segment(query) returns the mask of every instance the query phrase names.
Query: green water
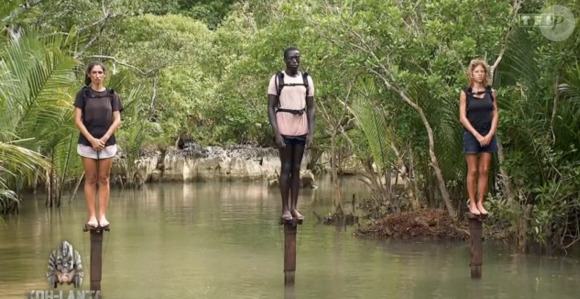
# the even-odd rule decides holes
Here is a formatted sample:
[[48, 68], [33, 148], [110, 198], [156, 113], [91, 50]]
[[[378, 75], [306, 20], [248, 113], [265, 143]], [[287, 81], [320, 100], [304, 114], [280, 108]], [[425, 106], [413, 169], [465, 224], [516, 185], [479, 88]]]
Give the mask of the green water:
[[[331, 205], [331, 187], [328, 181], [320, 181], [318, 190], [303, 190], [300, 199], [300, 210], [308, 217], [298, 230], [296, 283], [293, 288], [285, 289], [283, 269], [283, 228], [277, 224], [280, 206], [278, 193], [258, 184], [237, 184], [217, 183], [148, 185], [143, 190], [112, 190], [107, 216], [112, 230], [104, 235], [102, 294], [104, 299], [189, 298], [300, 298], [394, 298], [399, 299], [422, 298], [510, 298], [579, 298], [580, 280], [580, 257], [553, 258], [530, 255], [513, 255], [504, 248], [485, 243], [483, 277], [480, 281], [470, 280], [468, 247], [466, 243], [432, 243], [364, 240], [353, 237], [351, 228], [345, 230], [316, 224], [312, 211], [327, 213]], [[82, 193], [76, 197], [71, 205], [65, 205], [58, 210], [46, 210], [42, 196], [27, 198], [18, 217], [5, 217], [5, 226], [0, 229], [0, 299], [25, 298], [26, 290], [49, 289], [45, 275], [49, 255], [63, 239], [69, 241], [82, 256], [85, 275], [82, 288], [89, 289], [89, 236], [81, 228], [87, 217]], [[353, 193], [365, 195], [364, 185], [353, 179], [347, 179], [343, 185], [344, 195], [350, 199]]]

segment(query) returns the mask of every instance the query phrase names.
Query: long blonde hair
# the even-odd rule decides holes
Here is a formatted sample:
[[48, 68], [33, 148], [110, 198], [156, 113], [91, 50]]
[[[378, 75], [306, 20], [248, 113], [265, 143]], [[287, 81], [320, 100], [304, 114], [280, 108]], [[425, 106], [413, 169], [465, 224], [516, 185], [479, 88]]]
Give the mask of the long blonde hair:
[[484, 68], [485, 74], [484, 86], [490, 84], [490, 76], [489, 67], [485, 61], [485, 60], [477, 58], [470, 61], [467, 71], [468, 86], [472, 87], [474, 82], [471, 76], [473, 71], [476, 67], [481, 66]]

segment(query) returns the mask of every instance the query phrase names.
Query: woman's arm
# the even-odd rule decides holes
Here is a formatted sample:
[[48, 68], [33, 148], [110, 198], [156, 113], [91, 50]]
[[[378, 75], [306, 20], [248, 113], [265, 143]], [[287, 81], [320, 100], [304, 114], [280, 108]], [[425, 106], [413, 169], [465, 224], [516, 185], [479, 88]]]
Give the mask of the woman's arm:
[[113, 135], [116, 130], [120, 125], [121, 119], [120, 114], [124, 109], [124, 108], [120, 99], [120, 96], [116, 93], [114, 93], [113, 99], [111, 104], [112, 108], [113, 120], [106, 133], [102, 136], [101, 141], [106, 144], [109, 138]]
[[82, 121], [82, 109], [78, 107], [75, 107], [75, 117], [74, 115], [75, 123], [76, 127], [80, 130], [81, 134], [90, 142], [92, 143], [91, 141], [94, 137], [89, 133]]
[[116, 129], [119, 127], [120, 123], [120, 111], [113, 111], [113, 121], [111, 125], [107, 131], [101, 139], [105, 144], [111, 135], [112, 136]]
[[460, 119], [461, 124], [479, 140], [479, 139], [483, 137], [475, 130], [467, 118], [466, 113], [466, 95], [464, 91], [462, 90], [460, 94], [459, 116], [459, 121]]

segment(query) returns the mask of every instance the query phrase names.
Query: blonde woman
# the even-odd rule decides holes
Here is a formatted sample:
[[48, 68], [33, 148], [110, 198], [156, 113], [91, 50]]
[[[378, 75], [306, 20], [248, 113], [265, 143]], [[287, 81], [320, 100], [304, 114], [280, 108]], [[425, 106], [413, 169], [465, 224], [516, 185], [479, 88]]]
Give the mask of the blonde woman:
[[[469, 212], [475, 215], [487, 215], [488, 212], [484, 209], [483, 202], [487, 186], [488, 176], [488, 171], [492, 153], [497, 152], [497, 142], [495, 134], [498, 121], [496, 92], [488, 83], [490, 75], [488, 66], [482, 59], [475, 59], [470, 62], [467, 72], [469, 85], [462, 90], [460, 94], [460, 104], [459, 113], [460, 121], [463, 127], [463, 153], [465, 154], [467, 165], [467, 176], [466, 180], [469, 199]], [[477, 203], [475, 199], [475, 190], [476, 180], [478, 188], [477, 192], [478, 198]]]

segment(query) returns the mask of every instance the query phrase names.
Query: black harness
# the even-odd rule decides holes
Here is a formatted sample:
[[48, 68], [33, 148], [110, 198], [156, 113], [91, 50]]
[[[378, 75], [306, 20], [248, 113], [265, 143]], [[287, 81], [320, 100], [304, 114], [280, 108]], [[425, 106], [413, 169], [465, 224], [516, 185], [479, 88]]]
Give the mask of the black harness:
[[306, 110], [306, 106], [301, 109], [288, 109], [280, 107], [280, 95], [282, 90], [284, 86], [305, 86], [306, 89], [305, 98], [307, 97], [309, 84], [308, 83], [308, 73], [304, 72], [302, 75], [303, 79], [303, 83], [294, 83], [284, 84], [284, 74], [279, 70], [276, 74], [277, 88], [278, 106], [275, 113], [281, 112], [285, 112], [290, 113], [296, 115], [302, 115]]
[[469, 103], [472, 97], [475, 95], [479, 96], [480, 95], [487, 93], [489, 94], [492, 101], [492, 102], [495, 100], [493, 94], [491, 85], [486, 85], [485, 90], [476, 92], [473, 92], [472, 88], [468, 86], [464, 87], [464, 91], [465, 91], [467, 96], [466, 99], [466, 111], [469, 111]]
[[[115, 93], [113, 89], [106, 89], [107, 93], [103, 95], [99, 94], [93, 94], [89, 91], [89, 87], [87, 86], [82, 87], [83, 93], [83, 97], [85, 102], [85, 104], [88, 99], [93, 98], [98, 98], [111, 97], [111, 107], [113, 107], [113, 104]], [[84, 117], [84, 108], [83, 106], [82, 113], [83, 119]]]

